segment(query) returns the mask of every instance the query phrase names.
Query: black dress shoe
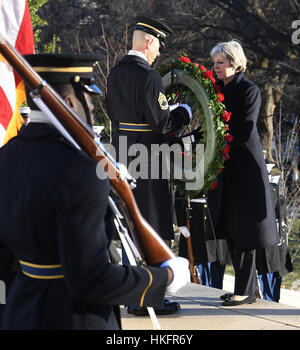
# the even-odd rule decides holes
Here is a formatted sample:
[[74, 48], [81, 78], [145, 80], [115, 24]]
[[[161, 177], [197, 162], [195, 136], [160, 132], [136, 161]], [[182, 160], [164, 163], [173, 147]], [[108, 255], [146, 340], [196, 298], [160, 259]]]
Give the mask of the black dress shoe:
[[251, 304], [255, 302], [256, 301], [256, 297], [251, 295], [246, 298], [242, 300], [237, 300], [229, 299], [225, 300], [222, 304], [222, 306], [236, 306], [246, 304]]
[[227, 293], [225, 294], [220, 296], [220, 299], [225, 300], [231, 299], [232, 298], [234, 294], [232, 293]]
[[154, 309], [155, 313], [159, 315], [170, 314], [174, 313], [181, 309], [181, 307], [179, 303], [175, 302], [171, 302], [167, 300], [164, 300], [164, 307], [159, 309], [155, 308]]
[[145, 307], [136, 307], [129, 306], [127, 307], [127, 311], [130, 315], [131, 314], [138, 316], [147, 316], [148, 314], [147, 308]]
[[[163, 308], [154, 308], [155, 313], [158, 315], [164, 315], [171, 314], [176, 312], [181, 308], [179, 304], [176, 302], [169, 302], [168, 300], [164, 300], [164, 304]], [[146, 316], [150, 315], [148, 313], [147, 307], [133, 307], [129, 306], [127, 309], [127, 311], [129, 314], [133, 314], [137, 316]]]

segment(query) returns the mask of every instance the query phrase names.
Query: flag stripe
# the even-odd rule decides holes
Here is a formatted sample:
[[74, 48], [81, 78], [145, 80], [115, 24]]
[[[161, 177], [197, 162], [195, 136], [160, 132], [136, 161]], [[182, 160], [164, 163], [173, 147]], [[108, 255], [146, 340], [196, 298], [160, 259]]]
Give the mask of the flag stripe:
[[25, 5], [25, 9], [22, 22], [20, 26], [19, 32], [16, 41], [15, 45], [16, 49], [24, 55], [25, 54], [29, 54], [33, 53], [34, 42], [33, 39], [33, 32], [31, 22], [30, 13], [27, 5], [26, 7]]
[[9, 123], [9, 118], [7, 118], [7, 116], [11, 116], [13, 111], [5, 93], [2, 88], [1, 86], [0, 89], [0, 96], [1, 106], [0, 121], [1, 125], [6, 129]]
[[[0, 80], [1, 84], [0, 85], [6, 95], [12, 109], [14, 108], [16, 96], [15, 85], [15, 81], [12, 67], [7, 63], [1, 62], [0, 63]], [[2, 100], [1, 103], [2, 105]]]
[[[22, 55], [28, 54], [32, 54], [34, 46], [33, 33], [30, 14], [28, 6], [25, 6], [23, 18], [20, 27], [18, 35], [16, 40], [15, 47]], [[22, 79], [20, 77], [17, 73], [18, 72], [14, 71], [15, 81], [16, 86], [20, 86], [19, 85]], [[16, 105], [18, 108], [22, 105], [22, 101], [21, 104], [17, 103]], [[25, 94], [22, 93], [22, 97], [23, 95], [25, 101]], [[21, 91], [19, 87], [18, 91]]]
[[3, 36], [8, 40], [11, 45], [15, 46], [19, 31], [22, 21], [27, 1], [23, 0], [0, 0], [0, 30]]
[[19, 85], [17, 86], [17, 90], [16, 105], [14, 109], [12, 117], [7, 127], [6, 128], [6, 133], [4, 137], [3, 144], [7, 142], [12, 138], [17, 135], [24, 122], [24, 121], [19, 111], [21, 106], [23, 102], [26, 98], [25, 90], [25, 86], [23, 81], [20, 81]]
[[[23, 82], [19, 76], [0, 54], [0, 86], [1, 90], [0, 99], [0, 130], [2, 135], [5, 128], [6, 130], [5, 140], [7, 141], [16, 135], [21, 125], [23, 120], [19, 112], [19, 109], [25, 99], [25, 87]], [[30, 54], [34, 52], [34, 46], [32, 25], [27, 0], [0, 0], [0, 33], [22, 54]], [[3, 139], [0, 134], [0, 147], [3, 143]]]

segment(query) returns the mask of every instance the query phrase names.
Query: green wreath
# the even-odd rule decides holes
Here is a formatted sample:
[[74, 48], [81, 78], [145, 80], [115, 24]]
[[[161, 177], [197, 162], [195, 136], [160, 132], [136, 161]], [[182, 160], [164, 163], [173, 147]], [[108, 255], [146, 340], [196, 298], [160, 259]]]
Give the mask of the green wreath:
[[[218, 184], [217, 179], [218, 174], [223, 170], [225, 161], [229, 159], [228, 152], [230, 148], [229, 144], [233, 138], [228, 132], [228, 123], [231, 113], [226, 111], [223, 103], [224, 97], [213, 76], [213, 72], [196, 63], [192, 63], [188, 57], [179, 57], [164, 65], [158, 68], [162, 78], [166, 94], [169, 104], [173, 104], [177, 102], [187, 104], [192, 108], [193, 116], [189, 126], [180, 132], [187, 133], [197, 128], [203, 136], [196, 142], [204, 145], [204, 177], [203, 186], [197, 191], [192, 191], [188, 194], [194, 198], [201, 192], [205, 192], [215, 188]], [[183, 184], [179, 180], [174, 181], [179, 192], [183, 191]], [[194, 161], [195, 154], [192, 155]]]

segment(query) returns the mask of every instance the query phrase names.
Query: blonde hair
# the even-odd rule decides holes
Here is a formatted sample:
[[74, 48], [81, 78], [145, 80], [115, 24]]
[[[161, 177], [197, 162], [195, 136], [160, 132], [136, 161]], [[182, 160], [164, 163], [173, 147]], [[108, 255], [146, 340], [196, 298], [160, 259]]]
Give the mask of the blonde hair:
[[226, 58], [230, 61], [233, 68], [235, 69], [236, 73], [245, 71], [246, 70], [247, 60], [242, 47], [238, 40], [232, 40], [231, 41], [219, 43], [212, 49], [210, 53], [211, 57], [213, 57], [217, 54], [220, 54]]

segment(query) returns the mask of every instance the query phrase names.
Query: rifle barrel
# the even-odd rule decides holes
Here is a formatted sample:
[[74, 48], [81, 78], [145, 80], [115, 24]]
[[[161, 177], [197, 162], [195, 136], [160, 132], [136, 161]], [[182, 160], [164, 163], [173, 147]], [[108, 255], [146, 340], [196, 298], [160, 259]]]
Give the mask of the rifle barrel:
[[47, 106], [63, 126], [86, 153], [91, 157], [102, 164], [106, 172], [113, 191], [121, 201], [127, 221], [131, 224], [131, 232], [134, 240], [145, 262], [150, 265], [157, 265], [175, 256], [173, 252], [149, 224], [142, 216], [139, 210], [129, 184], [127, 180], [120, 176], [120, 172], [115, 163], [110, 160], [105, 154], [94, 139], [94, 133], [90, 127], [72, 110], [50, 85], [44, 83], [43, 79], [34, 70], [21, 54], [0, 35], [0, 52], [25, 82], [30, 89], [38, 89], [40, 97]]

